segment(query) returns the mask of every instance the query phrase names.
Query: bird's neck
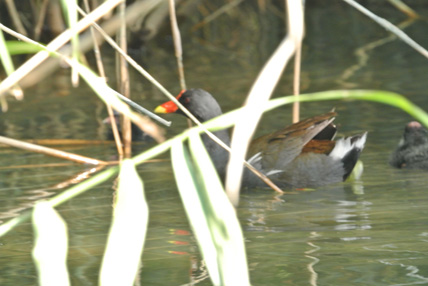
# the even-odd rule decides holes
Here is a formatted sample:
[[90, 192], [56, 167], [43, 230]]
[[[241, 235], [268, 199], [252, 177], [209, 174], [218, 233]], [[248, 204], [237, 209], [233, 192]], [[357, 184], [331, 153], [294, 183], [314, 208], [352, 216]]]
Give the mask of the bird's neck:
[[[224, 178], [226, 166], [229, 159], [229, 153], [222, 147], [210, 138], [207, 134], [203, 134], [201, 137], [207, 150], [220, 177]], [[216, 136], [228, 146], [230, 146], [230, 138], [229, 134], [227, 130], [221, 130], [212, 133]]]

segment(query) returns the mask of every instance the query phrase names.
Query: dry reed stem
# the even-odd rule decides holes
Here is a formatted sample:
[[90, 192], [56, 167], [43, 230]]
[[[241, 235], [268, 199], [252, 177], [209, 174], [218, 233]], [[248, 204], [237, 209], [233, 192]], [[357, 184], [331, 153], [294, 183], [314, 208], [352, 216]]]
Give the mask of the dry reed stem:
[[67, 27], [64, 21], [63, 12], [60, 1], [58, 0], [53, 1], [51, 0], [48, 5], [47, 12], [47, 21], [49, 29], [52, 34], [57, 35], [61, 34]]
[[240, 4], [245, 0], [235, 0], [230, 2], [229, 2], [224, 5], [218, 9], [213, 13], [206, 17], [200, 22], [194, 25], [193, 30], [196, 30], [207, 24], [215, 19], [221, 15], [225, 13], [226, 13]]
[[396, 26], [390, 22], [385, 19], [378, 16], [367, 9], [363, 6], [356, 2], [352, 0], [342, 0], [344, 1], [358, 10], [376, 22], [387, 30], [396, 35], [396, 36], [425, 57], [428, 58], [428, 51], [410, 37]]
[[34, 30], [34, 38], [37, 42], [39, 40], [40, 36], [43, 26], [46, 16], [47, 9], [49, 2], [49, 0], [43, 0], [43, 1], [38, 12], [38, 17]]
[[20, 19], [19, 15], [17, 11], [13, 0], [7, 0], [5, 1], [9, 11], [12, 21], [18, 32], [26, 36], [27, 36], [27, 33]]
[[[243, 172], [242, 163], [247, 152], [249, 142], [255, 130], [255, 128], [262, 114], [260, 106], [265, 104], [269, 99], [287, 63], [294, 53], [299, 43], [303, 37], [303, 20], [302, 1], [289, 0], [286, 2], [288, 15], [288, 35], [280, 44], [263, 68], [253, 85], [248, 95], [244, 109], [246, 110], [236, 123], [233, 134], [231, 146], [232, 151], [227, 169], [226, 182], [226, 191], [231, 202], [236, 206], [239, 204], [239, 193], [241, 185], [241, 180]], [[275, 190], [279, 189], [276, 185]]]
[[[123, 153], [122, 144], [119, 133], [112, 107], [110, 105], [106, 104], [108, 115], [110, 119], [112, 132], [113, 132], [113, 137], [116, 144], [116, 148], [118, 152], [119, 158], [123, 158]], [[94, 53], [96, 61], [97, 67], [100, 77], [106, 79], [105, 69], [102, 61], [102, 57], [97, 38], [95, 35], [95, 28], [91, 25], [90, 29], [92, 38], [94, 43]], [[84, 4], [86, 12], [89, 13], [90, 11], [88, 0], [84, 0]]]
[[182, 44], [181, 37], [176, 17], [175, 5], [175, 1], [173, 0], [169, 0], [169, 7], [170, 15], [171, 29], [173, 38], [175, 54], [177, 60], [177, 64], [180, 82], [180, 86], [182, 90], [188, 89], [186, 87], [184, 72], [182, 52]]
[[[0, 165], [0, 170], [20, 169], [45, 168], [49, 168], [66, 167], [76, 165], [73, 163], [50, 163], [48, 164], [33, 164], [21, 165], [5, 166], [1, 167]], [[152, 160], [148, 160], [144, 161], [144, 164], [150, 163], [169, 162], [171, 161], [168, 159], [150, 159]], [[113, 166], [118, 165], [122, 162], [120, 161], [107, 161], [105, 165], [98, 165], [102, 167], [105, 166]]]
[[[171, 30], [173, 38], [175, 54], [177, 62], [177, 67], [178, 71], [181, 90], [187, 89], [185, 80], [184, 71], [183, 59], [182, 54], [183, 56], [182, 45], [181, 36], [178, 25], [176, 15], [175, 4], [175, 0], [169, 0], [169, 8], [170, 16]], [[192, 121], [188, 117], [187, 122], [188, 127], [191, 128], [192, 126]]]
[[[93, 26], [91, 25], [90, 29], [92, 38], [94, 43], [94, 48], [93, 48], [97, 66], [98, 71], [101, 77], [106, 78], [106, 76], [104, 66], [102, 61], [102, 57], [97, 38], [95, 34], [95, 30]], [[84, 0], [84, 4], [85, 8], [87, 14], [90, 13], [90, 9], [89, 5], [88, 0]]]
[[[126, 60], [119, 54], [117, 54], [116, 61], [117, 66], [118, 70], [118, 83], [119, 93], [130, 99], [130, 88], [128, 66]], [[122, 124], [122, 137], [124, 145], [123, 148], [125, 158], [131, 158], [132, 149], [131, 144], [132, 146], [131, 122], [128, 117], [123, 117], [121, 124]], [[126, 2], [122, 2], [119, 7], [119, 14], [121, 18], [121, 25], [117, 36], [119, 40], [120, 49], [127, 53], [126, 23], [125, 17], [126, 7]]]
[[[301, 44], [300, 46], [296, 48], [296, 51], [294, 61], [294, 66], [293, 85], [293, 93], [298, 99], [300, 92], [300, 85], [301, 65]], [[300, 119], [300, 102], [296, 100], [293, 104], [293, 117], [292, 121], [293, 123], [297, 123]]]
[[[92, 140], [72, 139], [29, 139], [25, 140], [21, 140], [19, 141], [40, 145], [47, 145], [51, 146], [53, 145], [60, 146], [58, 145], [64, 146], [68, 146], [89, 145], [106, 145], [114, 143], [113, 141], [99, 140]], [[0, 144], [0, 148], [6, 146]]]
[[60, 190], [79, 183], [91, 177], [95, 173], [102, 170], [107, 166], [103, 165], [98, 165], [83, 171], [81, 171], [74, 175], [70, 178], [63, 181], [52, 186], [39, 189], [31, 190], [26, 191], [27, 194], [35, 194], [32, 196], [26, 196], [26, 200], [34, 201], [43, 199], [50, 195], [45, 193], [53, 190]]
[[402, 12], [408, 16], [412, 18], [418, 18], [420, 17], [417, 12], [416, 12], [406, 4], [400, 0], [388, 0], [390, 3]]
[[98, 165], [105, 165], [108, 163], [103, 161], [83, 156], [71, 153], [50, 148], [42, 146], [13, 139], [2, 136], [0, 136], [0, 144], [4, 144], [25, 150], [44, 154], [76, 162], [85, 164]]
[[[295, 37], [295, 42], [296, 48], [294, 60], [293, 93], [298, 99], [300, 92], [300, 87], [301, 65], [301, 51], [302, 45], [301, 43], [303, 38], [304, 32], [305, 31], [300, 31], [297, 33], [302, 35], [300, 36]], [[292, 121], [293, 123], [297, 123], [300, 119], [300, 102], [296, 100], [293, 104], [293, 117]], [[302, 2], [302, 13], [304, 13], [304, 2]]]

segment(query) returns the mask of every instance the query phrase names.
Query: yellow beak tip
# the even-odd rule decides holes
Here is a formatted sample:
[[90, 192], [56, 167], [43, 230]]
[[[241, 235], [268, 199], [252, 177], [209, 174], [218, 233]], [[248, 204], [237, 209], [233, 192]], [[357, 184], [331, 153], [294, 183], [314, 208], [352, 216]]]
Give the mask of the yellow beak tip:
[[156, 113], [167, 113], [167, 110], [163, 107], [160, 105], [156, 107], [154, 111]]

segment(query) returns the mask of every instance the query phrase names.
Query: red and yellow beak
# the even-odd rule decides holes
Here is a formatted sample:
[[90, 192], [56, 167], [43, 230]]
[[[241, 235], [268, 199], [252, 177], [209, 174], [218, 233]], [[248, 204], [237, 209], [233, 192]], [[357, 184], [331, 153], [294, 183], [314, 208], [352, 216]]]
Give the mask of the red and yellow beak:
[[156, 107], [154, 111], [156, 113], [172, 113], [176, 112], [178, 108], [176, 104], [172, 101], [168, 101]]
[[[178, 110], [178, 106], [172, 101], [168, 101], [156, 107], [154, 111], [156, 113], [173, 113], [177, 111]], [[186, 90], [182, 90], [178, 96], [176, 97], [177, 101], [182, 95], [185, 91]]]

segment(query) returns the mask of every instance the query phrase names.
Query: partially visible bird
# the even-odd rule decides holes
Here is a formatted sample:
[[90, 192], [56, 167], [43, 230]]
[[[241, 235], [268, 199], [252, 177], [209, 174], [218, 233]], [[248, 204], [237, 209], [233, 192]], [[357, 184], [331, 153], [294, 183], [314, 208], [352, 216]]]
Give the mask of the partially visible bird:
[[390, 164], [394, 167], [398, 168], [419, 169], [428, 169], [428, 130], [424, 127], [418, 122], [412, 121], [406, 125], [403, 136], [398, 145], [396, 149], [392, 154], [390, 160]]

